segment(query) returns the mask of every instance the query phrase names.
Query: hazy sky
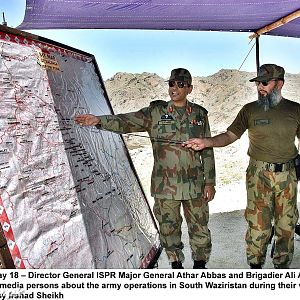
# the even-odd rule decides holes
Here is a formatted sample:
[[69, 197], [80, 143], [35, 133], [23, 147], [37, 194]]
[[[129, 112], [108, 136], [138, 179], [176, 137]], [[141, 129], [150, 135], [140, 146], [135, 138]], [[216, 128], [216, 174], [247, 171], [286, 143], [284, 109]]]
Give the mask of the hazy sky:
[[[213, 74], [222, 69], [238, 69], [252, 46], [253, 42], [249, 44], [249, 33], [235, 33], [180, 31], [126, 30], [104, 30], [100, 29], [90, 30], [70, 30], [35, 30], [30, 32], [82, 50], [95, 55], [100, 70], [104, 79], [108, 79], [118, 72], [127, 72], [136, 73], [147, 72], [156, 73], [163, 77], [168, 77], [171, 69], [178, 67], [184, 67], [190, 70], [193, 76], [205, 76]], [[282, 37], [262, 36], [260, 40], [261, 54], [260, 59], [261, 63], [275, 63], [283, 66], [289, 73], [300, 73], [300, 39]], [[0, 0], [1, 19], [4, 11], [8, 26], [15, 27], [21, 24], [25, 13], [25, 0]], [[241, 69], [245, 71], [255, 71], [255, 46]]]

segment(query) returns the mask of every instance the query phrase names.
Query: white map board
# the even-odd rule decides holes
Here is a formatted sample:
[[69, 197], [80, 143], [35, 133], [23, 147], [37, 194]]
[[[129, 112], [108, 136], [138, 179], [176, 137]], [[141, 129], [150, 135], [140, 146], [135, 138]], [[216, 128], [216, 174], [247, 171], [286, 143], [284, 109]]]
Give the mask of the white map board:
[[149, 207], [132, 167], [122, 138], [116, 134], [91, 128], [83, 128], [75, 124], [73, 118], [78, 113], [92, 113], [96, 115], [111, 114], [102, 80], [97, 74], [97, 68], [93, 57], [27, 38], [0, 31], [0, 221], [16, 268], [146, 268], [159, 251], [158, 233]]

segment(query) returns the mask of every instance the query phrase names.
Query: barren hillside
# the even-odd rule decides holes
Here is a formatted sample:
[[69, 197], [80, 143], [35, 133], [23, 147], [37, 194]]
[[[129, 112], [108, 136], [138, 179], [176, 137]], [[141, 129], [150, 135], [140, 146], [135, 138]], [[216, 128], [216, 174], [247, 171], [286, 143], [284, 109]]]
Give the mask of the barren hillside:
[[[233, 119], [241, 107], [245, 104], [256, 99], [256, 89], [254, 83], [249, 82], [249, 79], [255, 76], [255, 73], [243, 72], [235, 70], [225, 70], [223, 69], [213, 75], [206, 77], [193, 77], [193, 84], [194, 88], [189, 98], [189, 100], [204, 106], [209, 112], [212, 130], [217, 131], [223, 130]], [[155, 74], [142, 72], [142, 74], [118, 73], [106, 81], [105, 85], [115, 113], [131, 111], [137, 110], [148, 105], [151, 101], [159, 99], [168, 100], [168, 87], [166, 82], [167, 78], [162, 78]], [[286, 82], [283, 91], [283, 95], [290, 100], [300, 101], [300, 74], [286, 74]], [[222, 129], [220, 125], [225, 126]]]

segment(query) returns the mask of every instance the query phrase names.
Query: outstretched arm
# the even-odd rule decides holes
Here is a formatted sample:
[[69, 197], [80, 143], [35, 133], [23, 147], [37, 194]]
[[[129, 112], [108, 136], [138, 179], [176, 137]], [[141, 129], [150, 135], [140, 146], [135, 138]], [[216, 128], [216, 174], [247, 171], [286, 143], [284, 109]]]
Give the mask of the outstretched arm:
[[100, 130], [105, 130], [113, 132], [120, 134], [132, 132], [137, 132], [146, 131], [150, 127], [151, 121], [150, 109], [147, 107], [135, 112], [130, 112], [122, 114], [112, 115], [106, 115], [96, 116], [92, 114], [84, 114], [78, 115], [74, 118], [75, 122], [81, 126], [96, 126]]
[[226, 146], [232, 143], [238, 139], [239, 138], [235, 134], [230, 131], [226, 131], [226, 132], [215, 136], [210, 138], [193, 138], [186, 141], [183, 145], [184, 147], [191, 148], [196, 151], [201, 150], [205, 148], [222, 147]]

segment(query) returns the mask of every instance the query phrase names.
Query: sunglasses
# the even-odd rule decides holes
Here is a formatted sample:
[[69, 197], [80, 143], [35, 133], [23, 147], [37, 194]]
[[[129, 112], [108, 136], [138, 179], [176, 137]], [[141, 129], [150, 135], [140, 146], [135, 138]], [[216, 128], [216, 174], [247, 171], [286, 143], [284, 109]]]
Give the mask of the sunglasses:
[[268, 84], [272, 81], [277, 81], [273, 79], [272, 79], [268, 81], [256, 81], [256, 83], [257, 87], [260, 83], [264, 86], [268, 86]]
[[183, 88], [184, 86], [188, 86], [188, 84], [182, 81], [171, 81], [173, 80], [169, 81], [168, 82], [169, 87], [174, 87], [175, 85], [179, 88]]

